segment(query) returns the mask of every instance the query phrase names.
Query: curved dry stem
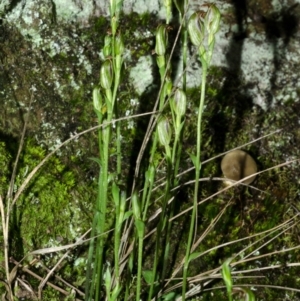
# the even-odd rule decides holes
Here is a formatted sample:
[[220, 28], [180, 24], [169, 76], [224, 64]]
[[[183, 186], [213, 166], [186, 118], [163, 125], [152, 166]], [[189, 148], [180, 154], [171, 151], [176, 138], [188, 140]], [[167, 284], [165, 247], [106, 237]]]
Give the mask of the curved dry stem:
[[[243, 184], [242, 183], [243, 181], [255, 175], [261, 174], [268, 171], [278, 168], [286, 166], [292, 163], [300, 161], [300, 159], [296, 159], [294, 160], [293, 160], [283, 163], [277, 165], [261, 171], [237, 181], [229, 180], [234, 183], [233, 184], [229, 186], [225, 187], [217, 192], [208, 197], [203, 200], [198, 202], [198, 206], [199, 205], [215, 197], [233, 187], [237, 185]], [[177, 218], [182, 215], [192, 210], [194, 208], [190, 207], [188, 208], [172, 218], [173, 219]], [[250, 185], [248, 185], [246, 186], [252, 187], [254, 187]], [[225, 180], [228, 181], [228, 179]]]
[[[283, 230], [263, 244], [247, 255], [241, 260], [235, 262], [231, 264], [233, 268], [239, 264], [242, 264], [246, 262], [255, 261], [259, 259], [286, 252], [292, 251], [300, 248], [300, 245], [295, 247], [286, 249], [248, 258], [264, 246], [267, 245], [293, 227], [299, 222], [296, 220], [299, 216], [299, 213], [293, 217], [279, 225], [270, 229], [253, 235], [229, 242], [224, 243], [209, 249], [204, 252], [200, 253], [193, 258], [195, 259], [213, 251], [245, 240], [249, 240], [258, 236], [264, 235], [263, 237], [255, 241], [247, 246], [234, 256], [235, 257], [239, 256], [255, 245], [264, 240], [278, 231], [282, 229]], [[197, 275], [193, 277], [188, 278], [189, 283], [193, 284], [201, 282], [207, 280], [207, 282], [201, 284], [201, 291], [203, 291], [202, 288], [208, 285], [213, 279], [218, 278], [222, 278], [221, 273], [222, 265], [212, 270], [206, 271]], [[164, 292], [169, 292], [174, 290], [183, 284], [180, 282], [173, 286], [168, 288], [166, 288], [172, 281], [178, 281], [179, 278], [176, 278], [177, 273], [182, 269], [182, 262], [175, 270], [172, 275], [170, 279], [167, 280], [164, 286], [166, 289]], [[232, 271], [232, 275], [239, 275], [245, 272], [247, 273], [282, 267], [283, 265], [279, 264], [261, 268], [263, 267], [249, 270]], [[300, 263], [294, 263], [290, 266], [300, 266]]]
[[[251, 287], [256, 288], [267, 288], [276, 289], [285, 290], [293, 292], [300, 292], [300, 289], [296, 289], [291, 287], [271, 285], [258, 285], [250, 283], [249, 284], [233, 285], [233, 289], [237, 290], [241, 287], [245, 287], [247, 288]], [[197, 285], [195, 286], [187, 292], [187, 296], [185, 297], [192, 297], [202, 292], [207, 292], [219, 289], [223, 290], [226, 289], [226, 286], [218, 286], [213, 288], [201, 289], [203, 288], [199, 285]], [[182, 300], [181, 297], [177, 299], [176, 300], [176, 301], [180, 301]], [[220, 277], [221, 279], [221, 274]]]
[[[132, 188], [132, 192], [133, 194], [136, 184], [136, 180], [138, 176], [140, 169], [140, 165], [147, 145], [150, 139], [151, 135], [158, 120], [159, 116], [159, 115], [155, 117], [153, 116], [150, 120], [142, 144], [137, 157], [133, 183]], [[172, 46], [166, 66], [166, 70], [168, 70], [179, 38], [181, 33], [181, 31], [183, 24], [181, 23], [176, 34], [175, 38], [174, 43]], [[166, 77], [167, 77], [167, 73], [166, 73], [161, 83], [160, 87], [154, 106], [153, 111], [156, 111], [159, 103], [160, 98]], [[189, 4], [189, 0], [187, 3], [187, 7], [185, 8], [185, 12], [183, 17], [185, 17], [188, 10]], [[176, 87], [174, 86], [172, 90], [172, 95], [174, 92]], [[168, 102], [169, 98], [165, 101]], [[183, 76], [184, 70], [181, 76]]]

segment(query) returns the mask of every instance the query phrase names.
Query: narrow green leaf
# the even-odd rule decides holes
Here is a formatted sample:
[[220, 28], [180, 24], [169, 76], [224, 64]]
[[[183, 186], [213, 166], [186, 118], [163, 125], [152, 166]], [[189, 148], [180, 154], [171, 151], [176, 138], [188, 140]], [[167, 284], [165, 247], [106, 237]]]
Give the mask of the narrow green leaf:
[[113, 181], [112, 188], [112, 193], [114, 202], [116, 207], [119, 207], [120, 199], [120, 190], [116, 183], [114, 182]]
[[189, 155], [195, 167], [198, 166], [197, 157], [196, 155], [189, 153]]
[[87, 159], [91, 160], [95, 162], [101, 167], [101, 162], [99, 158], [93, 157], [91, 157]]
[[123, 218], [122, 222], [123, 222], [131, 216], [132, 216], [133, 212], [134, 211], [128, 211], [124, 214]]
[[139, 219], [136, 219], [135, 222], [136, 227], [138, 231], [139, 237], [141, 236], [139, 235], [143, 235], [145, 226], [143, 221]]
[[232, 291], [232, 280], [230, 264], [232, 260], [232, 258], [229, 258], [223, 263], [222, 268], [222, 276], [224, 281], [227, 288], [227, 293], [231, 295]]
[[109, 294], [111, 287], [111, 280], [112, 280], [111, 276], [110, 267], [107, 267], [107, 268], [103, 276], [105, 282], [105, 286], [107, 294], [109, 295]]
[[122, 289], [122, 288], [119, 284], [118, 282], [117, 286], [115, 286], [111, 295], [111, 299], [110, 297], [109, 301], [113, 301], [117, 300], [118, 297]]
[[144, 279], [148, 285], [151, 285], [153, 281], [153, 271], [151, 270], [144, 270], [146, 271], [142, 271], [142, 274]]
[[163, 295], [162, 298], [163, 301], [170, 301], [175, 300], [175, 299], [177, 296], [178, 295], [174, 292], [170, 292], [170, 293]]
[[190, 262], [195, 259], [201, 255], [201, 252], [195, 252], [191, 254], [190, 254], [189, 258], [189, 262]]

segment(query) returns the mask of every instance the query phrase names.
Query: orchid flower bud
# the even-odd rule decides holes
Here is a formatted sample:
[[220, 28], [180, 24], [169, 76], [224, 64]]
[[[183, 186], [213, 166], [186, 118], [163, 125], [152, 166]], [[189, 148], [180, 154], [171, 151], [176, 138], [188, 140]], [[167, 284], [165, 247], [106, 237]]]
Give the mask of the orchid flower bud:
[[121, 35], [122, 34], [118, 34], [115, 39], [115, 45], [114, 43], [115, 49], [115, 54], [118, 55], [122, 55], [124, 51], [124, 46], [123, 39]]
[[121, 9], [122, 11], [123, 0], [110, 0], [110, 12], [111, 16], [116, 15], [118, 17], [120, 13]]
[[164, 5], [166, 9], [166, 24], [169, 24], [171, 18], [172, 10], [172, 0], [164, 0]]
[[111, 19], [111, 25], [112, 35], [115, 36], [117, 31], [118, 24], [118, 20], [116, 16], [113, 16]]
[[190, 37], [191, 40], [194, 45], [198, 47], [202, 44], [205, 36], [205, 27], [203, 22], [201, 19], [201, 14], [200, 12], [196, 12], [192, 14], [188, 22], [188, 30]]
[[166, 61], [165, 56], [161, 55], [159, 56], [157, 56], [156, 59], [157, 65], [159, 69], [164, 68], [166, 65]]
[[106, 34], [104, 41], [103, 54], [105, 58], [111, 55], [111, 36], [107, 35]]
[[171, 104], [174, 111], [176, 115], [182, 117], [185, 115], [187, 102], [186, 99], [186, 95], [184, 91], [180, 89], [176, 89], [174, 96], [172, 99]]
[[220, 22], [221, 16], [220, 12], [217, 7], [213, 4], [211, 5], [210, 5], [205, 17], [205, 25], [207, 30], [209, 34], [213, 34], [214, 35], [219, 29]]
[[205, 66], [209, 66], [212, 57], [215, 40], [215, 35], [219, 28], [220, 21], [221, 15], [219, 11], [215, 5], [211, 5], [205, 4], [205, 11], [196, 12], [190, 17], [188, 25], [188, 30], [191, 40], [194, 45], [198, 47], [201, 63], [205, 65]]
[[136, 219], [140, 219], [141, 217], [141, 210], [137, 194], [138, 193], [134, 192], [131, 198], [132, 204], [133, 214]]
[[167, 38], [167, 34], [166, 25], [162, 24], [160, 26], [159, 24], [156, 34], [156, 38], [155, 53], [159, 56], [164, 56], [166, 52]]
[[165, 82], [164, 82], [162, 90], [162, 94], [163, 98], [165, 98], [169, 96], [171, 94], [172, 90], [172, 82], [171, 78], [167, 75], [165, 78]]
[[168, 120], [166, 120], [168, 119], [164, 117], [160, 119], [158, 123], [158, 137], [160, 142], [163, 146], [167, 146], [170, 144], [172, 133], [170, 125]]
[[116, 7], [116, 0], [110, 0], [110, 13], [112, 17], [115, 13]]
[[95, 87], [93, 90], [93, 101], [94, 109], [99, 112], [101, 112], [102, 108], [102, 97], [98, 87]]
[[112, 84], [113, 77], [113, 73], [111, 61], [107, 59], [108, 60], [105, 60], [101, 67], [100, 72], [100, 83], [103, 89], [110, 89]]
[[122, 55], [124, 51], [124, 45], [122, 37], [120, 34], [118, 34], [115, 39], [115, 55], [116, 53], [115, 60], [115, 64], [116, 72], [121, 70], [121, 67], [123, 62]]

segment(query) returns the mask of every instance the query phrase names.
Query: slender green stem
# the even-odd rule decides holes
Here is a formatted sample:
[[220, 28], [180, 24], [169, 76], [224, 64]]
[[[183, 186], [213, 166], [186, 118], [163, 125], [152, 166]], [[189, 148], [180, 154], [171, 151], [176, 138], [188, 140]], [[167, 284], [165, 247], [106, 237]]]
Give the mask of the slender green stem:
[[142, 207], [142, 220], [145, 221], [147, 216], [148, 208], [150, 203], [151, 195], [156, 173], [156, 169], [157, 165], [154, 161], [154, 157], [157, 149], [158, 138], [157, 131], [156, 131], [152, 134], [154, 135], [153, 139], [152, 148], [151, 146], [149, 165], [147, 170], [145, 173], [145, 177], [146, 181], [145, 181], [143, 189], [142, 202], [141, 209]]
[[[187, 47], [188, 41], [188, 32], [186, 28], [186, 22], [185, 18], [181, 18], [180, 22], [182, 22], [182, 45], [183, 61], [183, 72], [182, 85], [182, 89], [185, 93], [186, 91], [186, 72], [184, 72], [185, 68], [186, 70], [187, 62], [187, 57], [188, 51]], [[185, 1], [184, 8], [187, 7], [186, 0]]]
[[195, 162], [194, 161], [195, 167], [195, 184], [194, 188], [193, 209], [191, 219], [190, 227], [187, 246], [186, 251], [184, 266], [183, 273], [183, 282], [182, 297], [182, 301], [185, 301], [185, 297], [187, 285], [187, 277], [189, 262], [189, 258], [192, 245], [193, 238], [195, 233], [195, 222], [197, 214], [197, 204], [199, 188], [199, 182], [201, 166], [200, 156], [201, 154], [201, 131], [202, 117], [204, 105], [205, 93], [206, 79], [207, 71], [207, 67], [204, 63], [202, 66], [202, 79], [201, 92], [199, 109], [198, 113], [197, 132], [197, 143], [196, 148], [197, 150]]
[[121, 228], [121, 221], [118, 220], [118, 216], [120, 215], [118, 208], [116, 208], [117, 212], [116, 213], [116, 225], [114, 235], [114, 258], [115, 262], [114, 267], [115, 267], [114, 272], [116, 281], [116, 285], [120, 284], [119, 283], [119, 252], [120, 246]]
[[142, 199], [142, 219], [145, 223], [147, 216], [148, 209], [150, 202], [151, 196], [151, 192], [153, 188], [155, 173], [155, 168], [154, 164], [149, 164], [148, 169], [145, 176], [145, 188], [147, 189], [144, 189]]
[[[99, 264], [99, 257], [97, 256], [93, 257], [95, 246], [97, 251], [100, 245], [95, 242], [100, 240], [92, 238], [99, 234], [99, 230], [98, 225], [100, 218], [99, 219], [100, 213], [100, 207], [101, 183], [101, 179], [100, 175], [101, 171], [101, 166], [100, 168], [98, 182], [98, 191], [97, 195], [96, 208], [95, 207], [96, 212], [94, 216], [91, 234], [92, 239], [90, 243], [89, 250], [88, 258], [87, 273], [86, 290], [85, 301], [94, 299], [92, 297], [95, 291], [95, 288], [97, 284], [96, 277], [97, 279], [97, 273], [94, 273], [96, 269], [92, 269], [92, 265], [101, 268], [101, 261]], [[102, 149], [103, 149], [102, 134], [102, 129], [98, 129], [98, 143], [100, 163], [104, 161]], [[98, 123], [102, 125], [102, 118], [101, 114], [97, 114], [98, 118]], [[91, 281], [88, 280], [91, 279]]]
[[[99, 185], [99, 191], [98, 206], [99, 215], [98, 234], [102, 234], [103, 234], [105, 226], [107, 205], [108, 183], [108, 170], [109, 152], [108, 147], [111, 128], [109, 124], [104, 130], [107, 131], [105, 135], [103, 135], [103, 157], [101, 161], [101, 165]], [[103, 264], [105, 237], [102, 235], [99, 238], [99, 243], [96, 250], [96, 255], [98, 259], [98, 264], [96, 268], [97, 272], [97, 284], [96, 289], [95, 300], [100, 300], [100, 290], [102, 286]]]
[[143, 252], [144, 230], [138, 234], [138, 267], [137, 282], [136, 301], [140, 301], [141, 290], [142, 278], [142, 268], [143, 256]]
[[[149, 292], [148, 299], [149, 301], [153, 296], [154, 289], [154, 285], [156, 278], [158, 265], [161, 263], [160, 281], [163, 281], [165, 276], [168, 253], [168, 248], [165, 248], [162, 253], [162, 245], [167, 246], [169, 237], [170, 236], [166, 235], [162, 244], [162, 234], [164, 229], [166, 229], [165, 233], [169, 232], [168, 231], [168, 227], [169, 229], [168, 222], [169, 218], [167, 214], [166, 215], [167, 209], [168, 201], [170, 197], [171, 181], [172, 177], [172, 172], [171, 153], [170, 148], [167, 144], [165, 147], [166, 152], [167, 168], [167, 177], [164, 195], [162, 207], [162, 211], [160, 215], [160, 219], [157, 227], [156, 234], [157, 239], [156, 240], [154, 260], [153, 265], [152, 276], [152, 280]], [[161, 261], [162, 258], [162, 263]]]
[[[162, 211], [160, 215], [160, 220], [158, 224], [156, 233], [157, 237], [155, 251], [153, 266], [152, 273], [152, 280], [149, 291], [148, 296], [148, 300], [151, 300], [154, 290], [154, 284], [156, 279], [157, 269], [158, 264], [159, 260], [161, 245], [160, 236], [161, 238], [161, 232], [167, 222], [166, 221], [168, 220], [165, 215], [166, 208], [169, 195], [170, 187], [170, 181], [167, 181], [165, 190], [164, 199], [162, 207]], [[157, 128], [154, 133], [154, 139], [152, 147], [151, 155], [151, 159], [153, 160], [157, 148], [158, 136]], [[161, 110], [164, 104], [165, 96], [163, 92], [160, 98], [160, 108]], [[167, 153], [168, 151], [167, 157], [167, 161], [170, 162], [171, 155], [168, 147]], [[169, 171], [167, 173], [167, 177], [170, 176]], [[164, 74], [160, 73], [163, 77], [164, 79]], [[149, 190], [150, 195], [151, 194], [151, 190]], [[149, 162], [152, 163], [152, 161]], [[154, 171], [153, 174], [154, 176]]]
[[[121, 174], [121, 164], [122, 160], [121, 153], [121, 139], [117, 138], [119, 139], [116, 139], [117, 149], [117, 172], [118, 178]], [[121, 137], [121, 127], [120, 122], [117, 122], [116, 127], [116, 131], [117, 137]], [[118, 118], [117, 116], [116, 114], [116, 118]]]
[[[166, 235], [164, 240], [164, 244], [165, 246], [162, 259], [163, 259], [162, 265], [161, 280], [160, 278], [162, 284], [163, 283], [165, 278], [166, 273], [167, 261], [169, 253], [169, 241], [171, 229], [171, 222], [169, 222], [170, 215], [169, 211], [167, 215], [167, 208], [168, 202], [171, 196], [171, 190], [174, 176], [173, 171], [173, 165], [171, 159], [171, 154], [169, 146], [167, 146], [166, 149], [166, 158], [168, 163], [167, 172], [167, 181], [165, 189], [163, 209], [162, 216], [162, 229], [159, 230], [162, 231], [163, 229], [167, 229], [165, 231]], [[158, 232], [157, 234], [159, 238], [161, 236]]]
[[136, 230], [136, 236], [138, 239], [138, 264], [137, 281], [136, 296], [136, 300], [139, 301], [141, 293], [142, 275], [143, 252], [143, 244], [145, 229], [145, 225], [143, 221], [141, 219], [141, 206], [137, 192], [134, 192], [131, 198], [133, 213]]
[[[113, 99], [115, 111], [116, 118], [118, 118], [118, 105], [115, 101], [117, 94], [117, 89], [119, 85], [120, 81], [120, 71], [122, 70], [116, 70], [115, 75], [115, 81], [113, 95]], [[121, 173], [121, 139], [116, 139], [117, 155], [117, 175], [119, 176]], [[117, 137], [121, 137], [121, 129], [120, 122], [117, 122], [116, 125], [116, 131]]]
[[[167, 180], [170, 184], [166, 188], [166, 198], [165, 202], [168, 202], [172, 196], [171, 189], [177, 186], [178, 180], [176, 176], [178, 174], [179, 162], [180, 162], [181, 146], [180, 140], [181, 132], [176, 131], [175, 138], [172, 150], [172, 156], [170, 153], [169, 156], [172, 157], [171, 162], [167, 165], [169, 166], [167, 174]], [[170, 240], [172, 228], [172, 221], [168, 221], [174, 216], [174, 202], [172, 202], [169, 209], [166, 223], [167, 223], [164, 254], [161, 280], [163, 284], [166, 274], [166, 270], [168, 259], [170, 247]]]
[[[181, 152], [181, 144], [182, 132], [183, 126], [181, 126], [181, 116], [174, 112], [174, 110], [171, 110], [173, 118], [173, 122], [175, 126], [175, 139], [172, 148], [172, 154], [169, 154], [169, 160], [167, 175], [167, 182], [170, 184], [167, 184], [165, 197], [166, 197], [165, 203], [172, 197], [171, 188], [177, 186], [178, 180], [176, 176], [178, 172], [180, 160]], [[173, 201], [168, 211], [166, 230], [165, 242], [165, 246], [163, 256], [163, 260], [161, 278], [162, 283], [165, 279], [166, 273], [166, 269], [169, 255], [170, 245], [170, 240], [172, 228], [172, 222], [167, 221], [174, 216], [174, 203]], [[187, 59], [187, 32], [185, 26], [185, 20], [182, 16], [181, 12], [179, 9], [180, 17], [180, 22], [182, 26], [181, 32], [181, 36], [183, 56], [183, 70], [185, 70]], [[186, 89], [186, 74], [184, 71], [183, 77], [182, 90], [185, 91]]]

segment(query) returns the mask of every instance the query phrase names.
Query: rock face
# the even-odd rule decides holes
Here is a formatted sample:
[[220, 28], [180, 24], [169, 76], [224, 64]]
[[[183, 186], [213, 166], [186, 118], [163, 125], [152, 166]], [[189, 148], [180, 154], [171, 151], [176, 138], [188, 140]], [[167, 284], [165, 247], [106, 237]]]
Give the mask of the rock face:
[[[256, 0], [248, 4], [234, 6], [230, 1], [214, 1], [222, 13], [223, 17], [220, 31], [217, 38], [213, 65], [228, 69], [239, 77], [239, 82], [243, 82], [243, 89], [242, 93], [251, 98], [254, 104], [266, 111], [278, 103], [283, 103], [290, 100], [297, 100], [300, 83], [296, 75], [299, 67], [298, 58], [299, 41], [298, 37], [299, 33], [298, 18], [300, 9], [296, 2], [288, 4], [284, 2]], [[3, 17], [3, 26], [10, 26], [20, 34], [20, 39], [27, 41], [31, 50], [32, 63], [38, 60], [33, 58], [40, 55], [41, 50], [45, 56], [56, 57], [62, 56], [66, 59], [70, 55], [73, 60], [72, 69], [90, 74], [96, 60], [88, 57], [87, 47], [90, 51], [95, 42], [88, 36], [82, 37], [83, 31], [92, 26], [95, 19], [100, 16], [106, 18], [109, 14], [108, 1], [56, 1], [29, 0], [16, 2], [2, 1], [0, 9]], [[124, 13], [128, 15], [135, 13], [141, 14], [148, 13], [153, 14], [159, 23], [165, 16], [165, 10], [159, 1], [123, 1]], [[62, 74], [57, 74], [59, 66], [55, 66], [47, 80], [52, 83], [54, 90], [63, 97], [67, 97], [62, 91], [67, 83], [77, 90], [82, 86], [82, 82], [69, 73], [69, 81], [62, 81]], [[200, 77], [194, 70], [199, 68], [197, 63], [191, 56], [188, 74], [189, 78], [188, 83], [190, 87], [200, 85]], [[199, 1], [190, 1], [190, 8], [187, 14], [200, 9]], [[134, 34], [149, 34], [141, 28], [136, 28]], [[140, 61], [135, 64], [145, 66], [145, 60], [140, 57]], [[14, 40], [6, 42], [18, 48]], [[95, 48], [94, 55], [100, 50]], [[152, 35], [155, 28], [151, 28]], [[101, 36], [101, 30], [97, 34]], [[127, 60], [131, 59], [129, 54]], [[145, 89], [145, 86], [138, 88]], [[143, 66], [138, 69], [143, 70]]]

